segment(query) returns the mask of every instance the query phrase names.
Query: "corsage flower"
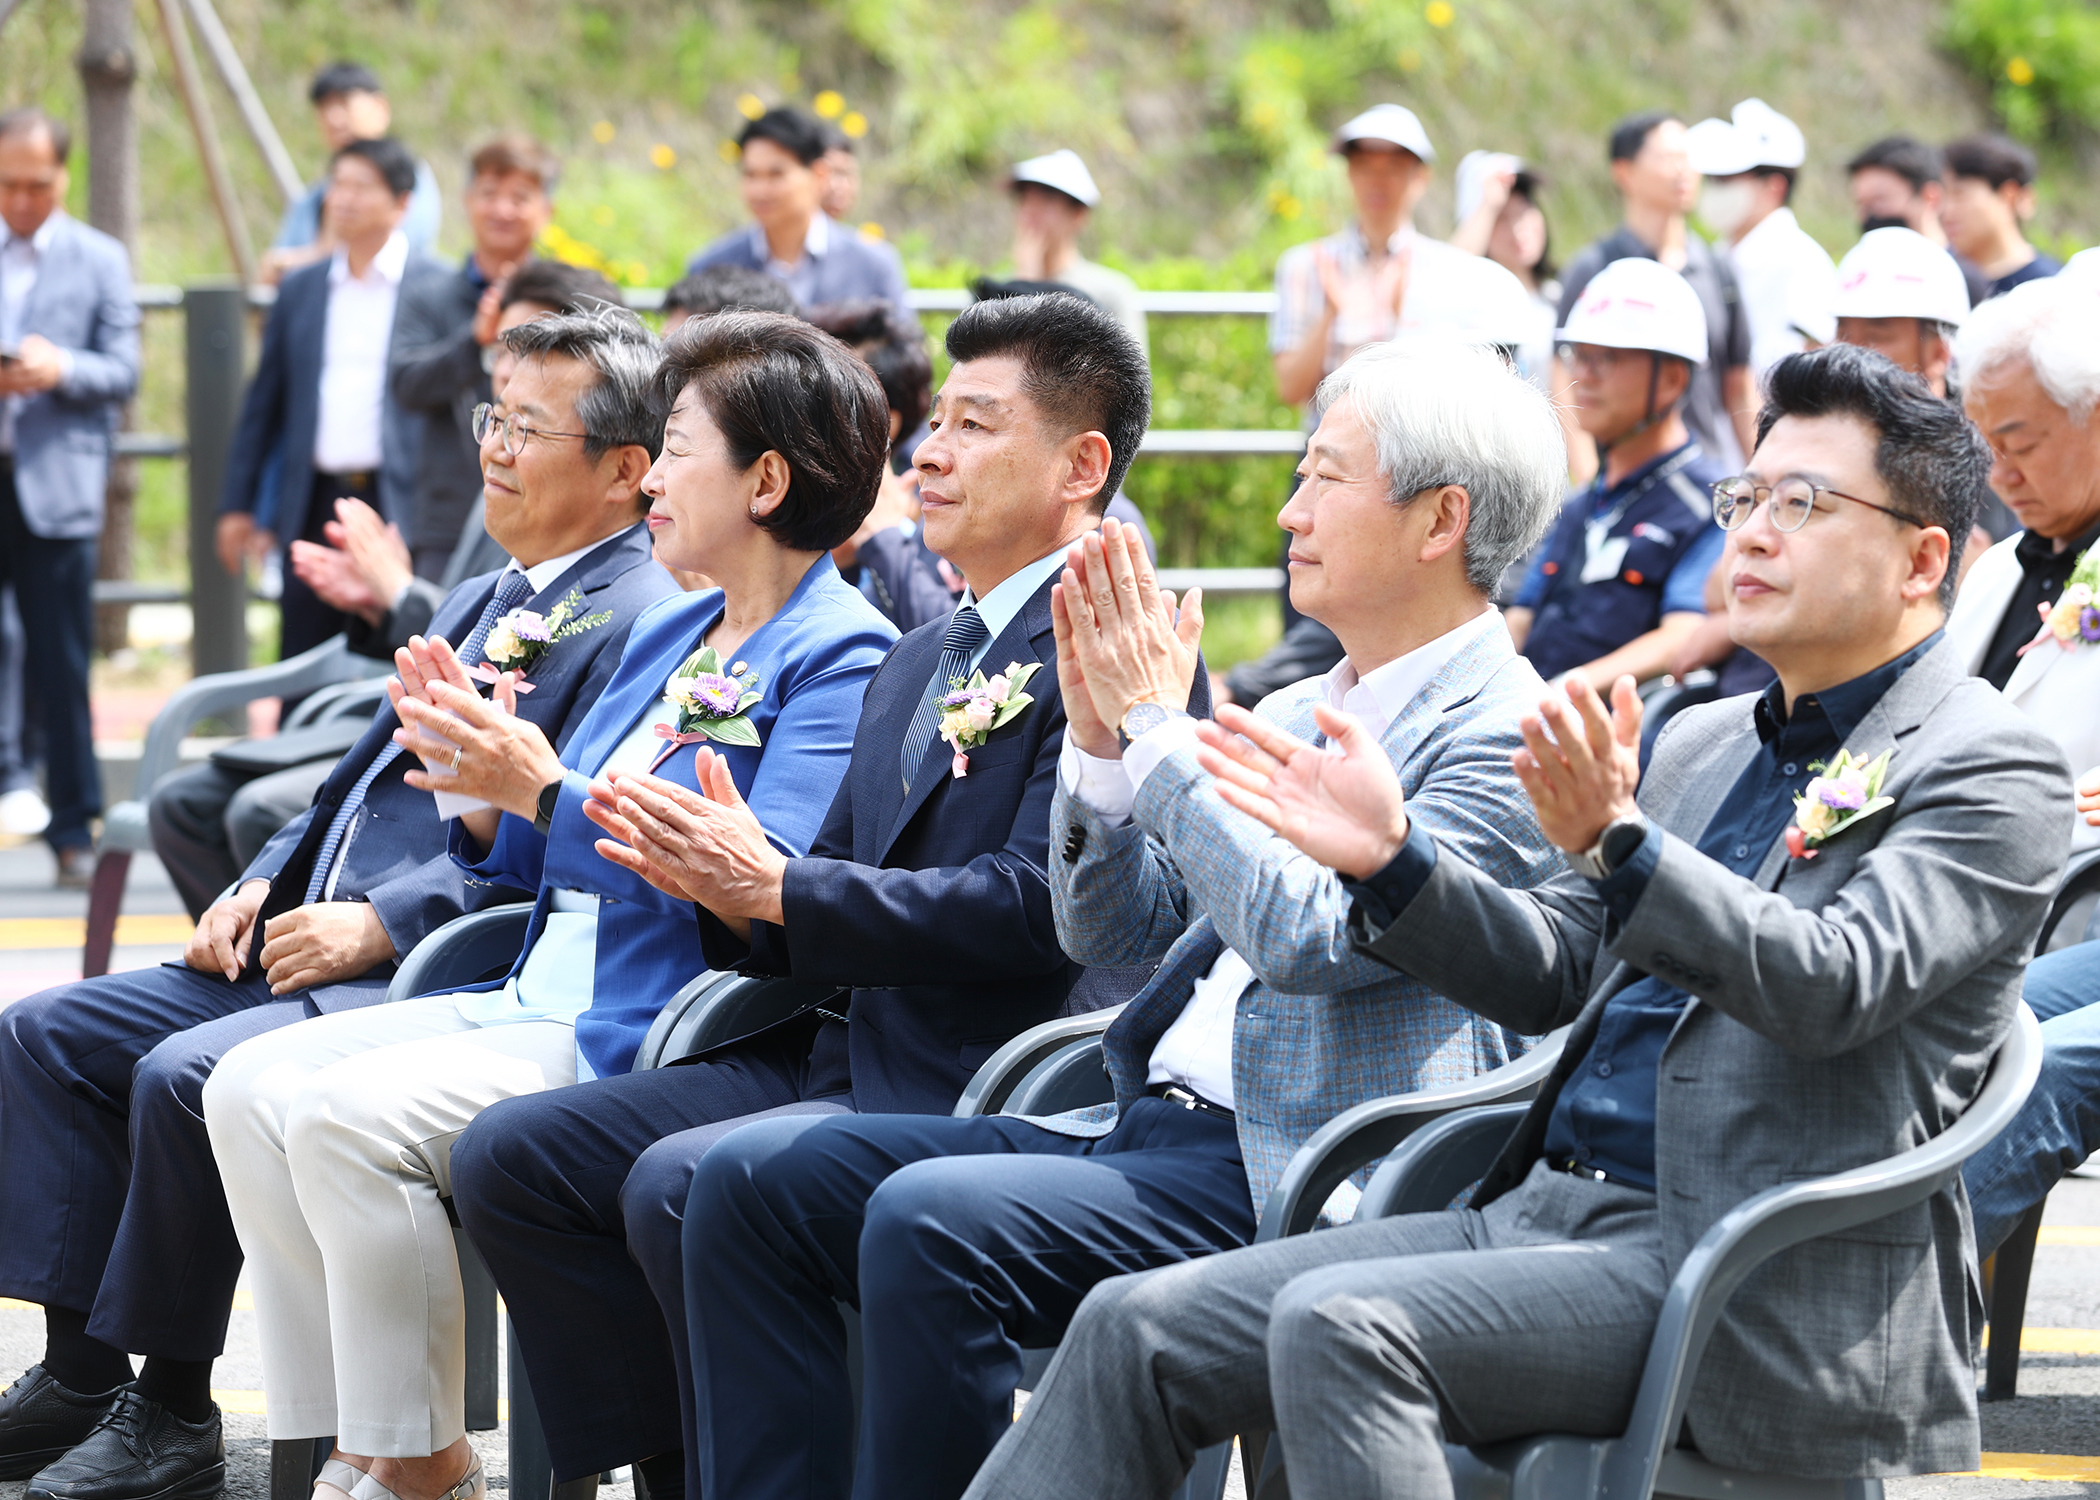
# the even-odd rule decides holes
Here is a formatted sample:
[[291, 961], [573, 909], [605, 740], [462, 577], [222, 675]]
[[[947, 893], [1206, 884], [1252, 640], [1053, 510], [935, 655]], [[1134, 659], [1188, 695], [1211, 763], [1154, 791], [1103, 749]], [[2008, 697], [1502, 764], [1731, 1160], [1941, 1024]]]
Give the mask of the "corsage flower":
[[2044, 644], [2053, 643], [2067, 651], [2083, 644], [2100, 643], [2100, 555], [2100, 548], [2094, 548], [2081, 555], [2074, 566], [2067, 585], [2054, 603], [2038, 605], [2042, 625], [2035, 637], [2019, 650], [2022, 656]]
[[667, 741], [649, 768], [652, 774], [676, 748], [710, 740], [723, 744], [759, 747], [762, 739], [745, 712], [762, 698], [758, 676], [738, 661], [725, 673], [715, 649], [705, 646], [690, 656], [667, 680], [663, 701], [676, 710], [676, 726], [656, 724], [655, 734]]
[[980, 668], [965, 684], [960, 678], [951, 679], [951, 691], [940, 700], [937, 724], [939, 736], [953, 748], [952, 775], [958, 778], [968, 775], [967, 752], [985, 743], [991, 733], [1015, 718], [1034, 701], [1023, 689], [1042, 664], [1033, 661], [1026, 665], [1010, 662], [1005, 671], [987, 679]]
[[[576, 618], [583, 601], [581, 591], [573, 588], [545, 615], [523, 608], [511, 610], [491, 627], [484, 644], [484, 661], [470, 669], [469, 675], [480, 681], [492, 684], [503, 671], [513, 672], [523, 679], [559, 641], [601, 626], [613, 619], [610, 610]], [[516, 692], [530, 692], [532, 685], [520, 679], [515, 685]]]
[[1870, 761], [1841, 749], [1833, 762], [1811, 764], [1810, 770], [1817, 773], [1795, 800], [1795, 819], [1783, 835], [1790, 858], [1813, 859], [1820, 846], [1858, 821], [1893, 804], [1893, 799], [1880, 794], [1893, 749]]

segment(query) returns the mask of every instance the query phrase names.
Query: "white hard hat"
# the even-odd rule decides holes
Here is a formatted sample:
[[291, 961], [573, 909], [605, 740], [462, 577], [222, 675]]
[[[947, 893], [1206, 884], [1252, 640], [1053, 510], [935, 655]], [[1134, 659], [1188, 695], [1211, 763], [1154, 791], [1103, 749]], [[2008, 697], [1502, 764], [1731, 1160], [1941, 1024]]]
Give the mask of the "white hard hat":
[[1524, 162], [1514, 154], [1476, 150], [1467, 154], [1460, 162], [1455, 175], [1456, 217], [1461, 224], [1470, 217], [1481, 201], [1488, 178], [1501, 173], [1517, 174], [1524, 170]]
[[1736, 105], [1728, 122], [1710, 117], [1689, 128], [1686, 145], [1693, 167], [1707, 177], [1727, 177], [1761, 168], [1799, 168], [1806, 161], [1806, 140], [1798, 126], [1759, 99], [1749, 98]]
[[2067, 260], [2058, 276], [2075, 280], [2100, 278], [2100, 247], [2079, 250]]
[[1011, 181], [1015, 186], [1025, 183], [1040, 185], [1062, 193], [1089, 208], [1098, 204], [1101, 194], [1084, 161], [1071, 149], [1060, 149], [1051, 153], [1022, 161], [1012, 170]]
[[1352, 144], [1365, 141], [1379, 142], [1409, 151], [1426, 163], [1436, 161], [1436, 153], [1418, 117], [1410, 110], [1400, 105], [1387, 103], [1374, 106], [1344, 124], [1335, 132], [1331, 149], [1342, 154]]
[[1645, 257], [1630, 257], [1610, 262], [1589, 281], [1556, 337], [1558, 342], [1650, 351], [1673, 355], [1699, 366], [1708, 358], [1707, 319], [1699, 296], [1679, 273]]
[[1536, 337], [1540, 320], [1530, 292], [1514, 274], [1488, 257], [1458, 253], [1438, 258], [1433, 273], [1423, 267], [1424, 292], [1434, 291], [1434, 295], [1408, 301], [1409, 331], [1433, 331], [1454, 336], [1471, 343], [1517, 348]]
[[1969, 301], [1965, 280], [1952, 255], [1917, 232], [1906, 227], [1887, 227], [1869, 231], [1848, 251], [1838, 265], [1834, 316], [1861, 318], [1914, 317], [1960, 326], [1969, 313]]

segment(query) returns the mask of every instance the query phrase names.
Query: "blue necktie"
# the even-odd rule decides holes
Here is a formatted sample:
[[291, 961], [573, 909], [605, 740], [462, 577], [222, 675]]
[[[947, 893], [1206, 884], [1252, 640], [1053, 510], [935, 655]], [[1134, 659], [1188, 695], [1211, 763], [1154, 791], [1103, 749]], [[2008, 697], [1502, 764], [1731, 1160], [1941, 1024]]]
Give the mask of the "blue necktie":
[[[403, 747], [390, 740], [375, 756], [339, 806], [318, 849], [305, 897], [305, 905], [320, 902], [345, 836], [370, 789], [380, 775], [403, 753]], [[524, 603], [535, 591], [524, 573], [511, 568], [500, 577], [494, 593], [457, 655], [468, 666], [480, 664], [487, 637], [497, 620]]]
[[990, 633], [974, 606], [965, 604], [958, 609], [944, 635], [939, 665], [903, 740], [900, 755], [902, 780], [907, 793], [935, 733], [940, 697], [953, 690], [951, 683], [968, 677], [970, 660], [990, 640]]

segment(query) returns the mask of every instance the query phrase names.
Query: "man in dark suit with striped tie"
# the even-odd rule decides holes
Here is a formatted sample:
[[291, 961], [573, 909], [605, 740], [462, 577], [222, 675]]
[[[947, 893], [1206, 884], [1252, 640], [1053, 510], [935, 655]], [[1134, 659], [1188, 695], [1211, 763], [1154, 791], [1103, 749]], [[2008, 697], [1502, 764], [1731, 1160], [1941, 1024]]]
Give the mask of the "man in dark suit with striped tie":
[[[464, 912], [531, 894], [472, 883], [446, 853], [447, 829], [429, 795], [406, 785], [394, 711], [385, 707], [331, 774], [308, 811], [278, 834], [200, 923], [183, 962], [63, 985], [0, 1010], [0, 1293], [45, 1306], [46, 1357], [0, 1398], [0, 1477], [27, 1478], [73, 1450], [66, 1474], [68, 1500], [141, 1500], [205, 1483], [224, 1454], [208, 1374], [222, 1346], [241, 1259], [203, 1124], [199, 1093], [216, 1060], [238, 1041], [319, 1014], [382, 1002], [396, 961], [429, 931]], [[522, 359], [501, 406], [478, 413], [488, 529], [511, 555], [505, 569], [460, 583], [430, 623], [472, 663], [483, 662], [492, 628], [515, 608], [547, 613], [565, 599], [591, 627], [557, 641], [533, 665], [519, 709], [560, 747], [604, 689], [635, 617], [678, 588], [651, 556], [639, 484], [660, 448], [662, 418], [652, 394], [656, 341], [629, 312], [611, 309], [526, 323], [507, 336]], [[148, 1356], [136, 1386], [126, 1351]]]

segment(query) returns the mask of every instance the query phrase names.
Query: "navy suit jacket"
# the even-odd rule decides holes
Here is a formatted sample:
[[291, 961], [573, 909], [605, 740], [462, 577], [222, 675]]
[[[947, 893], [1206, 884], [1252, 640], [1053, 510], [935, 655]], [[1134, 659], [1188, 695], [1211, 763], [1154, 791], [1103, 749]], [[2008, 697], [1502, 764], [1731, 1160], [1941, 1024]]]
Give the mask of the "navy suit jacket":
[[[901, 313], [908, 313], [907, 283], [899, 252], [885, 241], [865, 239], [857, 230], [834, 221], [829, 224], [827, 249], [809, 272], [810, 296], [797, 295], [807, 308], [860, 298], [875, 298], [889, 302]], [[688, 275], [718, 265], [732, 265], [770, 274], [762, 231], [749, 223], [721, 237], [691, 257], [686, 269]]]
[[[467, 912], [521, 898], [518, 890], [470, 880], [447, 854], [448, 825], [438, 818], [430, 794], [408, 786], [403, 776], [419, 764], [413, 755], [400, 755], [372, 784], [360, 809], [337, 882], [335, 898], [370, 902], [398, 952], [404, 955], [431, 930]], [[585, 598], [580, 614], [611, 611], [612, 620], [560, 642], [530, 674], [535, 691], [519, 697], [519, 714], [537, 724], [559, 750], [603, 692], [618, 666], [629, 630], [647, 607], [679, 591], [673, 578], [653, 560], [646, 529], [636, 526], [590, 551], [525, 606], [545, 613], [575, 587]], [[273, 882], [258, 922], [302, 905], [320, 845], [335, 813], [373, 759], [388, 745], [400, 722], [390, 704], [382, 707], [358, 743], [340, 759], [308, 809], [271, 839], [242, 877]], [[431, 622], [435, 634], [462, 641], [489, 602], [500, 574], [491, 573], [464, 582], [450, 595]], [[306, 995], [325, 1013], [379, 1002], [394, 965], [386, 964], [355, 981], [317, 988]], [[251, 948], [251, 965], [262, 950], [259, 941]]]
[[[1028, 686], [1034, 704], [970, 753], [967, 777], [952, 777], [947, 743], [934, 738], [906, 794], [898, 765], [904, 736], [937, 668], [946, 616], [911, 632], [894, 647], [869, 687], [846, 778], [807, 857], [788, 861], [783, 890], [784, 925], [754, 922], [749, 948], [703, 911], [702, 944], [710, 965], [851, 987], [849, 1053], [855, 1107], [864, 1112], [947, 1113], [982, 1061], [1014, 1034], [1059, 1015], [1082, 970], [1059, 946], [1048, 876], [1050, 811], [1065, 728], [1046, 580], [986, 651], [982, 664], [988, 674], [1016, 661], [1043, 664]], [[1200, 670], [1192, 709], [1208, 715], [1208, 697]]]
[[[285, 276], [265, 325], [258, 365], [247, 389], [230, 453], [220, 512], [255, 512], [266, 483], [272, 454], [282, 451], [280, 498], [272, 529], [281, 542], [302, 536], [314, 483], [313, 452], [318, 425], [320, 384], [330, 286], [330, 260], [326, 259]], [[389, 381], [382, 411], [382, 463], [378, 478], [379, 509], [386, 518], [407, 525], [419, 458], [420, 423], [398, 402]], [[443, 267], [418, 252], [412, 252], [403, 273], [403, 287]]]

